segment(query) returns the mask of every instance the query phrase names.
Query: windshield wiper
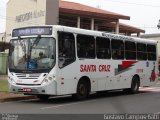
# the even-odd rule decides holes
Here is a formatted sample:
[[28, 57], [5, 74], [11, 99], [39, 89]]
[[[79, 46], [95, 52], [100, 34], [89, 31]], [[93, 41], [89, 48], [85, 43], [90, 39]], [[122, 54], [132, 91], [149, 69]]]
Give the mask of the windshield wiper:
[[33, 45], [31, 42], [30, 49], [30, 55], [31, 57], [31, 52], [33, 48], [34, 45], [36, 45], [36, 47], [41, 39], [41, 36], [39, 34], [38, 36], [34, 42], [33, 41]]
[[18, 37], [18, 41], [20, 46], [21, 46], [24, 53], [26, 54], [26, 45], [22, 43], [25, 43], [21, 40], [24, 40], [20, 37]]
[[41, 40], [41, 36], [39, 34], [38, 36], [31, 46], [32, 48], [35, 44], [37, 46], [40, 40]]

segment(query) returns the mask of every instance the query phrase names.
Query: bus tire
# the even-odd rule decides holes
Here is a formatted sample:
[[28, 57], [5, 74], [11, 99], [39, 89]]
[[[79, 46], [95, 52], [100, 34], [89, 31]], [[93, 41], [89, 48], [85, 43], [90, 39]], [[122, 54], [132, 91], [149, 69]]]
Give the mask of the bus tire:
[[88, 97], [89, 93], [89, 88], [87, 82], [84, 80], [80, 80], [77, 86], [77, 90], [76, 94], [75, 94], [72, 96], [78, 100], [84, 100]]
[[50, 96], [48, 95], [39, 95], [36, 97], [42, 101], [47, 101], [48, 100]]
[[130, 91], [132, 94], [137, 93], [138, 93], [140, 85], [140, 82], [138, 76], [134, 76], [132, 79], [132, 81]]

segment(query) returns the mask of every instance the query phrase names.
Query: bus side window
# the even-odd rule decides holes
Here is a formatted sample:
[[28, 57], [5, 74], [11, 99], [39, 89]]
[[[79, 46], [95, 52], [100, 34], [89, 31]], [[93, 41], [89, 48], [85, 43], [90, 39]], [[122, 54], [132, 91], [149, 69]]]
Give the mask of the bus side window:
[[157, 59], [156, 52], [156, 45], [149, 45], [148, 43], [147, 48], [148, 60], [149, 60], [153, 61]]
[[136, 46], [135, 42], [127, 41], [125, 43], [125, 58], [128, 60], [136, 60]]
[[120, 40], [112, 39], [111, 43], [112, 47], [112, 58], [115, 59], [124, 59], [124, 44], [122, 40]]
[[140, 60], [147, 60], [147, 54], [146, 49], [147, 51], [146, 47], [146, 44], [142, 43], [137, 43], [137, 59]]
[[96, 50], [97, 58], [100, 59], [110, 59], [111, 57], [110, 42], [111, 41], [107, 38], [97, 37], [96, 40]]
[[77, 35], [77, 54], [79, 58], [85, 58], [94, 59], [95, 57], [95, 38], [93, 36], [81, 35]]
[[59, 67], [62, 68], [74, 62], [76, 58], [75, 55], [75, 39], [73, 34], [71, 33], [62, 32], [58, 32], [58, 52], [59, 56], [58, 54], [59, 60]]

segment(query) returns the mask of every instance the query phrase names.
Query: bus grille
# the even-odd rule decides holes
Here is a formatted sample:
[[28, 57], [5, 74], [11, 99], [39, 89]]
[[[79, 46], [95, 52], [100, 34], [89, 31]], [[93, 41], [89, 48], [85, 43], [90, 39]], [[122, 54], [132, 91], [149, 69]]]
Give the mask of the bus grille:
[[18, 73], [14, 74], [16, 75], [18, 79], [35, 79], [35, 80], [39, 78], [41, 74], [27, 74]]

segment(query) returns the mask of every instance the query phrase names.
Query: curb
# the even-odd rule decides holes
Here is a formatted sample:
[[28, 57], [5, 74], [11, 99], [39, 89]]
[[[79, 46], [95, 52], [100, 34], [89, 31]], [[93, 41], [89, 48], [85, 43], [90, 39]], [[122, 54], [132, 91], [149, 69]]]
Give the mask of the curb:
[[8, 78], [8, 76], [4, 75], [0, 75], [0, 80], [7, 80]]
[[[3, 98], [4, 97], [0, 98], [0, 103], [9, 102], [13, 102], [23, 100], [35, 99], [37, 97], [35, 96], [27, 95], [19, 94], [15, 94], [15, 95], [11, 93], [6, 93], [0, 92], [0, 94], [2, 94], [6, 96]], [[11, 96], [10, 97], [10, 95], [11, 95]]]

